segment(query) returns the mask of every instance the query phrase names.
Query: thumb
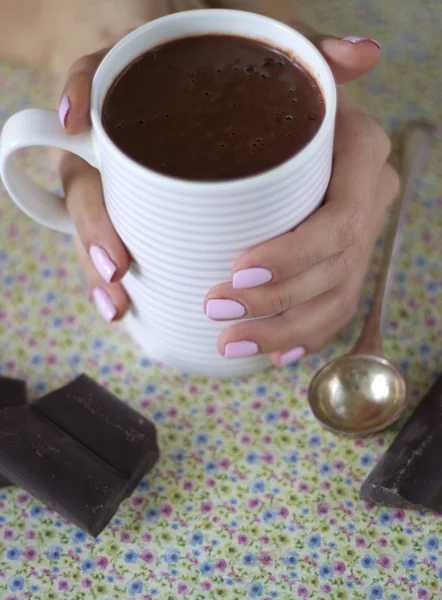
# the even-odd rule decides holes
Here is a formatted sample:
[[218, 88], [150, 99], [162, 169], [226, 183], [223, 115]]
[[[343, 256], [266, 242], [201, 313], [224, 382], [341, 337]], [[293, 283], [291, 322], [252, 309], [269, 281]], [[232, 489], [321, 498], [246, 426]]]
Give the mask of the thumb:
[[338, 84], [342, 84], [355, 80], [376, 67], [382, 58], [381, 46], [374, 39], [351, 36], [343, 39], [323, 36], [314, 36], [312, 40], [316, 45], [328, 62], [333, 72], [335, 79]]

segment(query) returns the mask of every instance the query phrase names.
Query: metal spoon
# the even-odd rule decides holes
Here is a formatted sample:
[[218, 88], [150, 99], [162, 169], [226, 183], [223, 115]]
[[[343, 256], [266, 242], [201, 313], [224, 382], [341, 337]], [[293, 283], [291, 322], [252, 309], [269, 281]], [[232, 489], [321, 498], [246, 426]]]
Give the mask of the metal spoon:
[[349, 436], [359, 436], [377, 433], [389, 427], [399, 419], [406, 408], [407, 400], [407, 384], [401, 372], [390, 362], [382, 356], [381, 333], [383, 329], [386, 308], [393, 277], [393, 265], [400, 250], [407, 206], [413, 191], [416, 177], [419, 173], [435, 129], [430, 123], [416, 123], [409, 126], [404, 139], [401, 175], [402, 191], [392, 211], [391, 220], [385, 239], [383, 256], [371, 309], [366, 319], [362, 333], [351, 353], [334, 360], [317, 373], [310, 385], [308, 397], [310, 405], [315, 416], [325, 427], [335, 432]]

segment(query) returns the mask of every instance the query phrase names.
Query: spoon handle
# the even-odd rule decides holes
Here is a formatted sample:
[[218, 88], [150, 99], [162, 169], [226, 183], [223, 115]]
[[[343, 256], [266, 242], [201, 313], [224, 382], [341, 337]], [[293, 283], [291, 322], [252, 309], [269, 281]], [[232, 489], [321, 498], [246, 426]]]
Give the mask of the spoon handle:
[[435, 128], [432, 124], [424, 122], [411, 124], [405, 132], [401, 165], [401, 192], [392, 209], [390, 221], [385, 238], [383, 254], [370, 311], [366, 318], [362, 332], [353, 350], [354, 354], [382, 355], [381, 333], [385, 322], [385, 315], [394, 275], [394, 265], [400, 251], [405, 220], [409, 202], [412, 197], [417, 177], [424, 162]]

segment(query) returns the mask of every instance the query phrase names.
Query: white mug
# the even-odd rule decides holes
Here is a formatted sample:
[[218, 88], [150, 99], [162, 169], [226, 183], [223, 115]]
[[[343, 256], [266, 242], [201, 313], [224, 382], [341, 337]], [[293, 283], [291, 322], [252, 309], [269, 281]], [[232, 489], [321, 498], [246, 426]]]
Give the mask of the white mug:
[[[311, 42], [289, 27], [269, 18], [246, 12], [229, 10], [197, 10], [170, 15], [144, 25], [120, 41], [106, 56], [97, 71], [92, 85], [91, 108], [92, 129], [90, 133], [69, 137], [62, 128], [56, 112], [36, 109], [25, 110], [11, 117], [2, 130], [0, 150], [0, 171], [5, 187], [18, 206], [28, 215], [45, 226], [62, 232], [75, 233], [63, 199], [41, 189], [18, 168], [14, 159], [15, 152], [23, 147], [40, 145], [56, 147], [75, 153], [101, 171], [107, 210], [116, 230], [133, 258], [132, 267], [123, 282], [133, 306], [126, 319], [129, 330], [149, 356], [168, 365], [193, 374], [216, 377], [242, 376], [270, 366], [269, 356], [261, 355], [239, 359], [226, 359], [217, 352], [217, 339], [228, 323], [213, 322], [204, 314], [203, 301], [212, 285], [231, 280], [233, 263], [247, 249], [291, 230], [319, 207], [323, 200], [331, 175], [336, 106], [336, 88], [332, 74], [325, 60]], [[309, 70], [320, 86], [326, 105], [325, 118], [317, 134], [303, 150], [281, 165], [258, 175], [225, 182], [196, 182], [175, 179], [149, 170], [125, 155], [106, 135], [101, 122], [101, 108], [109, 87], [122, 70], [143, 52], [174, 39], [203, 34], [228, 34], [252, 38], [289, 53]]]

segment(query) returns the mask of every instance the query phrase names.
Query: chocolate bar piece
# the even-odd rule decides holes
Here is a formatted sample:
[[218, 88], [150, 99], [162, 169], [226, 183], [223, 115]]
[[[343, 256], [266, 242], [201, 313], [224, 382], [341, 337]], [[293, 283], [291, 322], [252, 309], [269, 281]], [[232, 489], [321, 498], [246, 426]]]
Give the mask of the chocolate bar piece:
[[434, 384], [397, 436], [393, 443], [363, 484], [360, 493], [362, 499], [375, 503], [404, 508], [428, 508], [438, 512], [442, 511], [442, 375]]
[[51, 423], [43, 416], [27, 407], [7, 408], [0, 411], [0, 469], [11, 481], [20, 486], [56, 512], [95, 537], [99, 534], [112, 517], [126, 494], [128, 480], [63, 431]]
[[159, 453], [155, 426], [128, 405], [87, 376], [82, 375], [70, 383], [34, 402], [32, 406], [53, 423], [63, 430], [131, 481], [126, 493], [130, 495], [142, 477], [151, 469], [158, 459]]
[[[27, 397], [26, 385], [24, 381], [6, 377], [0, 376], [0, 408], [3, 408], [11, 406], [22, 406], [26, 404], [28, 400]], [[8, 479], [2, 475], [0, 475], [0, 488], [3, 488], [12, 485]]]
[[16, 379], [0, 376], [0, 407], [3, 408], [11, 406], [21, 406], [27, 404], [28, 399], [27, 398], [26, 385], [24, 381]]

